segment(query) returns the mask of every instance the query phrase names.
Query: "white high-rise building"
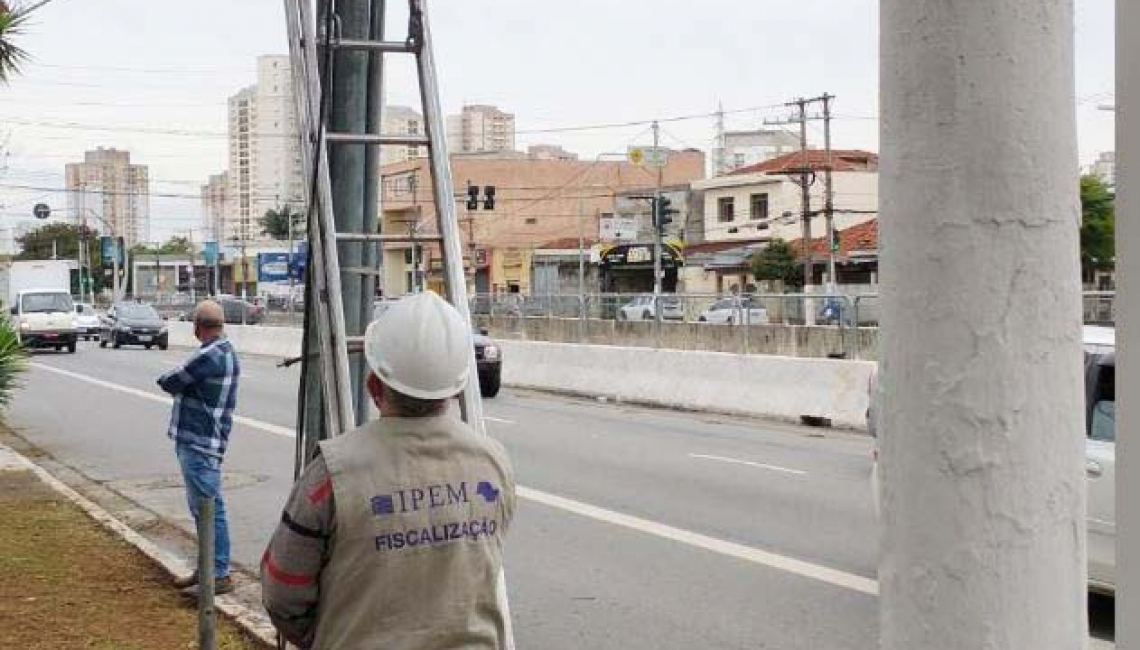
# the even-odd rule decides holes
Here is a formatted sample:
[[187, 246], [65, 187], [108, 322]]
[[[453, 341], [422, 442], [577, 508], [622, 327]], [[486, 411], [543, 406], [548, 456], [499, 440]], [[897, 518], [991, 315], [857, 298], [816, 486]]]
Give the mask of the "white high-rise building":
[[515, 147], [515, 116], [488, 105], [468, 105], [463, 107], [460, 115], [447, 116], [448, 144], [451, 153], [480, 153], [513, 151]]
[[201, 186], [201, 208], [203, 237], [207, 240], [217, 241], [225, 239], [227, 211], [229, 207], [229, 175], [226, 171], [222, 173], [210, 176], [206, 185]]
[[[396, 135], [417, 135], [422, 136], [426, 134], [426, 130], [423, 117], [420, 113], [409, 107], [397, 105], [391, 105], [383, 107], [383, 118], [382, 133]], [[427, 157], [428, 151], [426, 147], [412, 146], [387, 146], [381, 148], [381, 164], [386, 165], [421, 158]]]
[[228, 197], [222, 236], [223, 241], [251, 241], [261, 237], [260, 219], [268, 210], [290, 205], [296, 210], [302, 210], [305, 197], [298, 129], [292, 90], [289, 60], [287, 56], [267, 55], [258, 57], [258, 82], [229, 98], [229, 144]]
[[1115, 152], [1102, 152], [1094, 163], [1089, 167], [1089, 173], [1097, 177], [1110, 187], [1115, 187], [1116, 183], [1116, 167]]
[[124, 238], [127, 246], [149, 241], [149, 175], [147, 166], [131, 164], [129, 151], [100, 148], [84, 153], [84, 162], [66, 164], [65, 169], [69, 221], [73, 223], [84, 223], [103, 232], [110, 226], [116, 235]]

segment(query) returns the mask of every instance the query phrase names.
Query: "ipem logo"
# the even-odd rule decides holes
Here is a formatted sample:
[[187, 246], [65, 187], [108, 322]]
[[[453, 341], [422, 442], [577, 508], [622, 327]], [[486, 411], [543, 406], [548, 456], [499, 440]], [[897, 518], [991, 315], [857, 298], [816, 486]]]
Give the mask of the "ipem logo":
[[[377, 516], [384, 516], [416, 512], [444, 507], [470, 504], [468, 482], [461, 482], [457, 484], [443, 483], [421, 487], [398, 490], [391, 493], [373, 496], [370, 500], [370, 511]], [[473, 492], [487, 503], [497, 503], [501, 492], [494, 484], [488, 481], [480, 481]]]

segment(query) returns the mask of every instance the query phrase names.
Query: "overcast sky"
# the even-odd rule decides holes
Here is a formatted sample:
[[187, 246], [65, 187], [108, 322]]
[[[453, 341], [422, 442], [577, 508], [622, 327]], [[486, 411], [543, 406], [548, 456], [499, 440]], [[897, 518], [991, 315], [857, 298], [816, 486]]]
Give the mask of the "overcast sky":
[[[536, 129], [710, 113], [723, 103], [729, 128], [751, 128], [787, 113], [779, 108], [746, 109], [776, 105], [800, 95], [837, 94], [836, 147], [878, 149], [877, 0], [575, 0], [436, 0], [431, 4], [445, 111], [454, 112], [464, 103], [492, 103], [516, 114], [520, 145], [554, 142], [588, 157], [650, 140], [647, 126], [552, 134], [524, 133]], [[152, 198], [152, 235], [156, 240], [199, 225], [199, 185], [226, 167], [226, 97], [254, 81], [256, 55], [287, 52], [282, 0], [56, 0], [41, 11], [22, 43], [36, 58], [24, 75], [0, 91], [0, 138], [7, 138], [6, 170], [0, 172], [0, 224], [24, 219], [37, 200], [63, 209], [66, 197], [46, 189], [63, 187], [62, 167], [96, 145], [129, 149], [135, 162], [149, 164], [154, 194], [188, 195]], [[1113, 115], [1096, 107], [1113, 101], [1113, 0], [1077, 0], [1077, 90], [1081, 163], [1113, 147]], [[663, 139], [666, 146], [710, 148], [716, 131], [713, 118], [665, 123]], [[413, 104], [417, 95], [409, 66], [391, 69], [389, 102]], [[40, 187], [44, 190], [18, 190], [13, 185]]]

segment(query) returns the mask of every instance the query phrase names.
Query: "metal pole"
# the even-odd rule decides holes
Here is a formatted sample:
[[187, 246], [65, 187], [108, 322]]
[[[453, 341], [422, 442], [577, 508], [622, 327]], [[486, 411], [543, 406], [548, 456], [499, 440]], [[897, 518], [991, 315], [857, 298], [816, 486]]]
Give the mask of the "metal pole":
[[[1080, 299], [1073, 53], [1073, 2], [1066, 0], [973, 0], [969, 2], [885, 0], [881, 4], [881, 267], [883, 280], [880, 457], [882, 532], [879, 570], [881, 647], [885, 650], [1068, 649], [1087, 647], [1086, 490]], [[980, 145], [977, 133], [996, 134]]]
[[289, 273], [289, 291], [287, 300], [288, 320], [291, 326], [294, 321], [294, 312], [293, 301], [295, 285], [295, 275], [294, 271], [295, 265], [295, 254], [294, 237], [293, 220], [294, 214], [290, 211], [287, 215], [289, 250], [289, 263], [287, 266]]
[[215, 504], [214, 499], [202, 496], [198, 500], [197, 536], [198, 540], [198, 610], [199, 644], [200, 650], [216, 650], [216, 619], [214, 598], [215, 592], [214, 558], [215, 554], [215, 531], [214, 522]]
[[[658, 167], [653, 205], [654, 253], [654, 275], [653, 290], [655, 306], [655, 321], [659, 326], [661, 319], [660, 308], [660, 296], [662, 292], [662, 260], [661, 262], [663, 229], [660, 223], [660, 204], [662, 196], [663, 174], [663, 165]], [[654, 156], [659, 156], [660, 126], [655, 120], [652, 125], [653, 133], [653, 140]], [[665, 161], [657, 161], [662, 165]]]
[[[801, 98], [795, 102], [799, 112], [801, 154], [802, 158], [800, 175], [801, 197], [804, 277], [804, 291], [806, 294], [812, 282], [813, 272], [811, 242], [810, 185], [810, 168], [808, 152], [806, 100]], [[807, 317], [807, 303], [805, 299], [805, 320]]]

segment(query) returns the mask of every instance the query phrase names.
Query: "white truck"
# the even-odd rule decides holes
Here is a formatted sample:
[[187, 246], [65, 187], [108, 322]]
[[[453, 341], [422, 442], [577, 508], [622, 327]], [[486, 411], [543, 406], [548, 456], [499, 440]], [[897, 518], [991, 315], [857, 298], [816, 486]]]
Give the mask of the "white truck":
[[58, 351], [66, 348], [69, 353], [75, 353], [78, 336], [78, 325], [70, 288], [70, 267], [67, 261], [57, 260], [15, 261], [7, 270], [7, 305], [12, 325], [15, 329], [22, 345], [27, 348], [53, 348]]

